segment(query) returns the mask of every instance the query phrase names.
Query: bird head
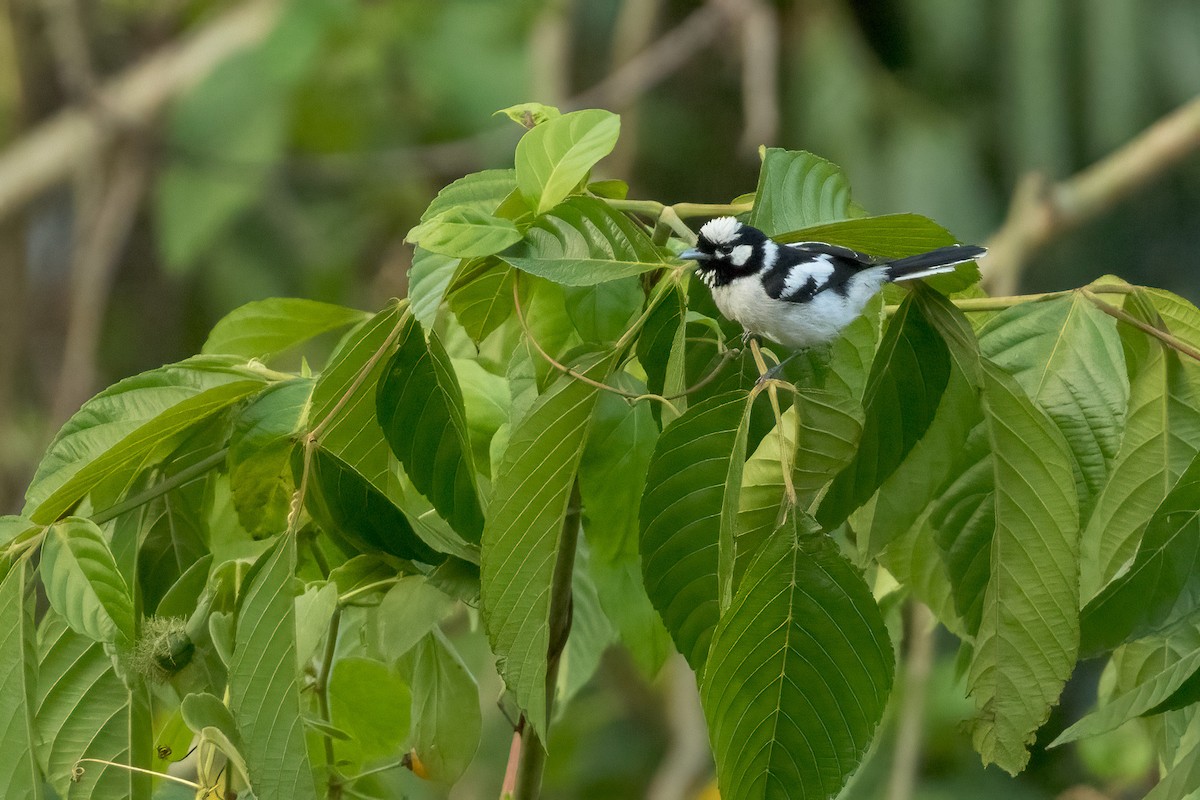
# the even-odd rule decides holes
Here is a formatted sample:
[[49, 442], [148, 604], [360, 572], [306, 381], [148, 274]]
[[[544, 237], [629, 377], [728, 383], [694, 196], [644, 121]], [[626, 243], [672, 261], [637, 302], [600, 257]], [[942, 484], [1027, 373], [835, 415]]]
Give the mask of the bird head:
[[763, 267], [765, 254], [769, 240], [762, 232], [731, 217], [721, 217], [709, 221], [700, 229], [696, 246], [679, 254], [681, 259], [696, 261], [699, 278], [712, 288], [726, 284], [738, 277], [755, 274]]

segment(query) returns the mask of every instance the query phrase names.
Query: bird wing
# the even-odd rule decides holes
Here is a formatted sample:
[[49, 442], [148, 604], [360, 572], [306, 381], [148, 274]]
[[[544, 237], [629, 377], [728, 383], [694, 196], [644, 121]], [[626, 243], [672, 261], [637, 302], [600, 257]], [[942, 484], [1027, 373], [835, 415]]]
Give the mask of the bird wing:
[[804, 253], [813, 257], [826, 256], [859, 262], [862, 268], [879, 264], [882, 260], [870, 255], [843, 246], [814, 241], [789, 243], [785, 246]]

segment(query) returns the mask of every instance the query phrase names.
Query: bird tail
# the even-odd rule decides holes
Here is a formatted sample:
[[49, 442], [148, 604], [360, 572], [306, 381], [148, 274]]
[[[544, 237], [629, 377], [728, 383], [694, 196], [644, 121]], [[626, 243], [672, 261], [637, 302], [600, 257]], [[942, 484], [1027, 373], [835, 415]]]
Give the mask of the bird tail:
[[959, 264], [974, 260], [987, 252], [985, 247], [971, 245], [950, 245], [929, 252], [892, 261], [886, 265], [888, 279], [892, 281], [905, 281], [951, 271]]

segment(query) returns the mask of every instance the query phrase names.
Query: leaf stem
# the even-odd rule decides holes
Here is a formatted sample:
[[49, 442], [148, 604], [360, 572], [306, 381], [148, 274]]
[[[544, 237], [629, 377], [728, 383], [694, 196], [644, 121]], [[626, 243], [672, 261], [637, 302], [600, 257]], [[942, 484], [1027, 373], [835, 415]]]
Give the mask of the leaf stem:
[[139, 507], [165, 494], [198, 478], [225, 461], [228, 451], [227, 446], [156, 484], [121, 502], [93, 514], [92, 519], [97, 525], [101, 525], [121, 515]]

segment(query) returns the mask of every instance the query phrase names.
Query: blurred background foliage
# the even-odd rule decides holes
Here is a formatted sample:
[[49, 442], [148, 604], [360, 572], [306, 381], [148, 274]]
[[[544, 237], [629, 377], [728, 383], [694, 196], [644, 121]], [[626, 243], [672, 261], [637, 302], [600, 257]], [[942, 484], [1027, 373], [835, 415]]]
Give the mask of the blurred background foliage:
[[[984, 241], [1001, 225], [1017, 181], [1032, 170], [1060, 179], [1086, 167], [1200, 92], [1200, 3], [1190, 0], [528, 0], [7, 0], [0, 21], [0, 136], [9, 148], [42, 134], [38, 124], [70, 107], [91, 116], [113, 143], [86, 158], [68, 147], [54, 154], [70, 164], [69, 179], [0, 218], [0, 513], [15, 511], [33, 465], [58, 424], [95, 390], [122, 377], [196, 352], [215, 319], [246, 300], [292, 294], [373, 309], [404, 291], [412, 250], [401, 241], [439, 187], [472, 170], [509, 165], [519, 129], [492, 111], [530, 98], [568, 108], [597, 105], [623, 114], [622, 142], [598, 175], [628, 180], [633, 198], [722, 203], [754, 187], [758, 144], [810, 150], [845, 166], [859, 203], [874, 213], [915, 211], [938, 219], [964, 241]], [[613, 651], [557, 723], [545, 785], [548, 798], [701, 796], [705, 782], [672, 796], [669, 769], [702, 776], [706, 767], [698, 711], [686, 709], [688, 676], [674, 667], [648, 685], [623, 653]], [[1153, 775], [1145, 731], [1130, 726], [1100, 740], [1037, 755], [1019, 781], [982, 768], [959, 727], [970, 711], [949, 655], [934, 638], [928, 677], [912, 682], [927, 698], [915, 789], [896, 782], [891, 762], [903, 739], [892, 722], [847, 797], [1140, 797]], [[1194, 273], [1200, 238], [1200, 159], [1193, 155], [1175, 164], [1152, 185], [1042, 249], [1023, 265], [1018, 286], [1029, 291], [1069, 288], [1108, 272], [1200, 299]], [[267, 13], [263, 34], [138, 119], [122, 118], [104, 105], [104, 87], [160, 52], [183, 54], [190, 38], [243, 7], [258, 5]], [[495, 797], [508, 747], [508, 724], [489, 702], [481, 751], [457, 796]], [[500, 691], [482, 639], [465, 628], [456, 635], [490, 698]], [[1051, 737], [1092, 701], [1071, 686], [1045, 733]]]

